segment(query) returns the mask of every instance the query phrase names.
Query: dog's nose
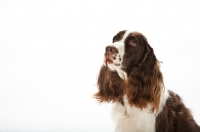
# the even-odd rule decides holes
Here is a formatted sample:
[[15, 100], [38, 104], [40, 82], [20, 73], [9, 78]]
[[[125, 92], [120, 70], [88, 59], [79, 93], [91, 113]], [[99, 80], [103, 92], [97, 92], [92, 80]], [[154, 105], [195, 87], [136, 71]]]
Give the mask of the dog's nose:
[[107, 46], [105, 50], [106, 50], [105, 53], [105, 55], [114, 55], [112, 54], [117, 53], [117, 49], [113, 46]]

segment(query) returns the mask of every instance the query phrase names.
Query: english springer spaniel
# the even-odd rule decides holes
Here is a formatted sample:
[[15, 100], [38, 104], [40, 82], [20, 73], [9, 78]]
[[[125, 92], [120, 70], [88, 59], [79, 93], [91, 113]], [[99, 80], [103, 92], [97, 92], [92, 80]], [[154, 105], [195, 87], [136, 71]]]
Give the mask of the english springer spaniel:
[[106, 47], [104, 57], [105, 55], [104, 63], [101, 67], [97, 82], [98, 92], [94, 95], [96, 99], [100, 102], [113, 102], [112, 118], [116, 126], [115, 131], [118, 132], [200, 132], [200, 128], [195, 121], [189, 109], [185, 107], [185, 106], [180, 97], [172, 91], [168, 90], [164, 87], [163, 77], [160, 68], [160, 63], [157, 59], [154, 53], [153, 49], [149, 44], [145, 36], [138, 32], [132, 32], [124, 30], [116, 34], [113, 38], [113, 43]]

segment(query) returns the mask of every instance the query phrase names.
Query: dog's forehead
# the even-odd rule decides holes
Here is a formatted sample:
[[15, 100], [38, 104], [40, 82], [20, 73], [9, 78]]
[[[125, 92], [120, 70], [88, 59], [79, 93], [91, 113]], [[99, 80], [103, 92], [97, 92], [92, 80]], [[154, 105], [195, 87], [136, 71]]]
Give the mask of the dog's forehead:
[[129, 31], [129, 30], [125, 32], [121, 40], [118, 41], [120, 42], [124, 42], [127, 37], [133, 32], [131, 31]]
[[115, 43], [114, 41], [112, 45], [117, 47], [121, 45], [121, 46], [125, 44], [124, 43], [126, 39], [132, 32], [133, 31], [125, 31], [125, 32], [120, 39], [121, 40], [117, 40]]

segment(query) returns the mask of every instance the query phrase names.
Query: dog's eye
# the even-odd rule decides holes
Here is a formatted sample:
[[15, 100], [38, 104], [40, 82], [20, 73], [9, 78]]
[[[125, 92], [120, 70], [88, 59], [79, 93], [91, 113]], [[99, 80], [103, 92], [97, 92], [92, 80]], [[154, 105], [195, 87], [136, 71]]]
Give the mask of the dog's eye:
[[130, 44], [131, 46], [136, 47], [137, 45], [134, 40], [130, 40], [129, 42], [129, 46]]

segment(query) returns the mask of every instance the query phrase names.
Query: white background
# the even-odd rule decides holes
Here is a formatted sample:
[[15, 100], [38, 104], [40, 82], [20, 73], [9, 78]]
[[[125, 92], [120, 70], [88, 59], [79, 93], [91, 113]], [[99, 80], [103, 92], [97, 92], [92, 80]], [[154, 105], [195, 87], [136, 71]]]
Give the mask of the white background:
[[163, 62], [162, 69], [164, 76], [166, 88], [173, 90], [181, 96], [186, 104], [191, 110], [197, 123], [200, 124], [200, 69], [200, 3], [198, 0], [194, 1], [190, 0], [186, 1], [181, 0], [177, 1], [155, 1], [133, 0], [129, 1], [111, 0], [87, 0], [83, 1], [79, 0], [21, 0], [0, 0], [0, 131], [55, 131], [78, 132], [110, 132], [114, 131], [114, 126], [110, 117], [110, 104], [103, 104], [99, 105], [96, 100], [91, 96], [97, 91], [96, 84], [96, 78], [103, 61], [103, 57], [105, 46], [111, 44], [112, 38], [119, 30], [129, 30], [138, 31], [144, 34], [153, 48], [158, 59]]

